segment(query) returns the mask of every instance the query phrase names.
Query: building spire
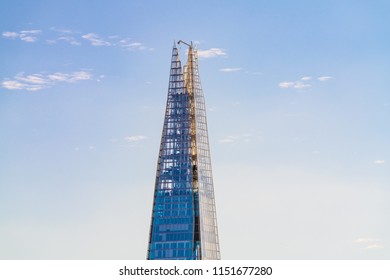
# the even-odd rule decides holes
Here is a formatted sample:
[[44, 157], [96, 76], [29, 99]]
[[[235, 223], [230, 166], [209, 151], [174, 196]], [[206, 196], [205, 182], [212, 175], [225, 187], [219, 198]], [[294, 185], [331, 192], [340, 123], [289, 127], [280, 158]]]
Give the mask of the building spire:
[[200, 259], [205, 260], [220, 259], [219, 243], [214, 195], [213, 180], [209, 147], [205, 105], [198, 69], [196, 49], [193, 49], [193, 43], [189, 44], [179, 40], [178, 45], [182, 43], [188, 46], [188, 60], [183, 70], [175, 41], [173, 47], [168, 92], [165, 115], [157, 166], [153, 207], [148, 248], [147, 259]]

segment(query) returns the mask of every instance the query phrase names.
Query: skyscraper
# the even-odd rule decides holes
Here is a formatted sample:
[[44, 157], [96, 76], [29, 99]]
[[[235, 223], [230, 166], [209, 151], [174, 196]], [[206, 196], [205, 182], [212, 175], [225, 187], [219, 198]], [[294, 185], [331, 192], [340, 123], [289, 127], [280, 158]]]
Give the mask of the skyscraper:
[[219, 245], [212, 173], [209, 146], [205, 104], [199, 76], [197, 50], [190, 44], [178, 41], [188, 46], [188, 57], [186, 65], [182, 68], [178, 50], [175, 43], [173, 47], [167, 102], [157, 167], [152, 215], [147, 256], [148, 259], [173, 259], [196, 260], [220, 259]]

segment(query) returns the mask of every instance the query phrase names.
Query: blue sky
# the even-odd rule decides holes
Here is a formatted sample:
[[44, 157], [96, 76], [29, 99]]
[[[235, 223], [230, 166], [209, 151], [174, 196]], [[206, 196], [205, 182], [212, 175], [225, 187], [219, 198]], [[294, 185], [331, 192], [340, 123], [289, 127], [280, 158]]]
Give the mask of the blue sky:
[[[0, 12], [0, 57], [2, 64], [0, 73], [0, 259], [145, 259], [157, 158], [166, 101], [171, 51], [174, 40], [194, 41], [199, 49], [199, 68], [206, 101], [222, 259], [388, 259], [390, 255], [390, 224], [388, 220], [390, 209], [390, 100], [388, 81], [390, 70], [390, 28], [387, 16], [390, 6], [389, 1], [278, 1], [2, 1]], [[179, 49], [184, 63], [186, 48]]]

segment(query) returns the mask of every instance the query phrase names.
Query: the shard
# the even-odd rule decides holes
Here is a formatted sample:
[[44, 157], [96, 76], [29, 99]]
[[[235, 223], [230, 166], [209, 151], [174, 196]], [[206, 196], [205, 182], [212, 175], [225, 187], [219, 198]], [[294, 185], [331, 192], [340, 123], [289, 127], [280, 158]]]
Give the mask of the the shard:
[[167, 103], [158, 159], [152, 216], [148, 246], [147, 259], [196, 260], [209, 260], [220, 259], [220, 255], [214, 193], [213, 181], [208, 138], [205, 103], [199, 76], [197, 51], [193, 45], [178, 41], [188, 46], [188, 56], [186, 65], [182, 68], [178, 49], [174, 43], [172, 54]]

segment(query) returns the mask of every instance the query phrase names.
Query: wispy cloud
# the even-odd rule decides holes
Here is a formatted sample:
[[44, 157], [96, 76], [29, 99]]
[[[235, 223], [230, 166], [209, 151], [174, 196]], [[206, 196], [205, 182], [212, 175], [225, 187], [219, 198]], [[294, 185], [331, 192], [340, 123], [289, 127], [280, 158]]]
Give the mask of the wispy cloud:
[[41, 85], [47, 83], [47, 81], [44, 76], [40, 74], [36, 74], [24, 76], [24, 74], [23, 73], [16, 75], [16, 79], [23, 82], [32, 84], [36, 84]]
[[295, 82], [280, 82], [279, 85], [279, 87], [284, 88], [290, 88], [294, 87]]
[[51, 27], [50, 30], [53, 31], [64, 34], [70, 34], [79, 33], [68, 29], [59, 28], [55, 27]]
[[141, 141], [147, 139], [147, 137], [143, 135], [136, 135], [134, 136], [128, 136], [124, 138], [127, 142], [132, 143]]
[[313, 85], [306, 83], [301, 82], [297, 81], [299, 82], [295, 82], [294, 87], [296, 89], [302, 89], [309, 88]]
[[146, 47], [143, 43], [139, 42], [134, 42], [130, 39], [126, 38], [125, 39], [121, 39], [117, 44], [121, 47], [131, 51], [138, 50], [145, 50], [146, 48]]
[[99, 82], [101, 82], [105, 77], [105, 75], [100, 75], [96, 81]]
[[4, 88], [11, 90], [22, 90], [24, 89], [30, 91], [37, 91], [45, 88], [49, 86], [49, 80], [45, 79], [45, 77], [44, 76], [40, 74], [24, 75], [24, 73], [18, 73], [14, 78], [14, 80], [7, 80], [3, 81], [2, 86]]
[[131, 51], [154, 50], [153, 48], [149, 48], [142, 43], [140, 42], [135, 41], [129, 38], [121, 38], [120, 36], [116, 35], [108, 36], [108, 38], [107, 39], [95, 33], [90, 33], [86, 34], [81, 36], [81, 37], [86, 40], [90, 42], [92, 46], [107, 46], [118, 47], [127, 50]]
[[240, 71], [244, 68], [238, 67], [236, 68], [223, 68], [218, 71], [225, 72], [235, 72]]
[[385, 162], [385, 160], [376, 160], [375, 159], [374, 164], [384, 164]]
[[365, 238], [358, 238], [354, 240], [354, 242], [359, 244], [372, 243], [379, 241], [378, 239], [374, 238], [369, 238], [363, 237]]
[[14, 90], [24, 89], [25, 88], [25, 84], [19, 82], [14, 80], [6, 80], [2, 82], [2, 87], [7, 89]]
[[89, 72], [87, 71], [77, 71], [79, 72], [74, 72], [70, 74], [69, 73], [69, 78], [65, 81], [72, 83], [79, 81], [88, 80], [90, 80], [91, 79], [93, 75]]
[[231, 143], [235, 142], [238, 138], [237, 136], [228, 136], [224, 138], [219, 141], [221, 143]]
[[227, 54], [223, 49], [217, 48], [211, 48], [207, 50], [198, 50], [198, 57], [201, 58], [210, 58], [218, 56], [226, 56]]
[[38, 34], [42, 33], [42, 30], [23, 30], [19, 32], [22, 34]]
[[54, 27], [51, 27], [50, 30], [51, 31], [56, 35], [56, 38], [50, 38], [45, 41], [49, 44], [54, 44], [58, 42], [63, 42], [68, 43], [75, 46], [79, 46], [83, 44], [79, 41], [83, 39], [81, 36], [82, 33], [78, 31], [75, 31], [67, 29]]
[[64, 41], [72, 45], [78, 46], [82, 45], [82, 43], [76, 40], [75, 37], [71, 36], [62, 36], [57, 38], [58, 41]]
[[374, 238], [368, 238], [364, 237], [362, 238], [358, 238], [354, 240], [355, 243], [363, 245], [365, 250], [366, 249], [368, 250], [371, 249], [379, 249], [384, 248], [380, 243], [380, 239]]
[[15, 32], [11, 32], [7, 31], [5, 32], [3, 32], [2, 35], [3, 37], [7, 38], [16, 39], [14, 38], [19, 38], [19, 33]]
[[13, 39], [19, 39], [25, 42], [29, 42], [30, 43], [34, 42], [38, 40], [38, 36], [43, 32], [40, 30], [23, 30], [19, 32], [6, 31], [2, 33], [2, 35], [4, 38]]
[[16, 74], [12, 80], [8, 78], [3, 80], [1, 87], [11, 90], [18, 90], [37, 91], [52, 87], [61, 82], [70, 83], [74, 83], [80, 81], [91, 80], [93, 75], [87, 71], [77, 71], [70, 73], [63, 73], [57, 72], [50, 74], [39, 74], [41, 73], [35, 74], [26, 75], [23, 73]]
[[368, 245], [365, 249], [380, 249], [385, 248], [381, 245], [377, 244], [372, 244]]
[[296, 82], [291, 82], [283, 81], [285, 82], [280, 82], [279, 85], [279, 87], [284, 88], [293, 88], [295, 83]]
[[288, 88], [292, 88], [301, 90], [303, 89], [310, 88], [312, 85], [308, 83], [306, 83], [299, 81], [291, 82], [289, 81], [279, 82], [279, 87], [287, 89]]
[[91, 43], [92, 46], [109, 46], [113, 45], [109, 42], [104, 40], [98, 35], [94, 33], [90, 33], [86, 34], [81, 36], [81, 37], [87, 40]]
[[252, 131], [254, 132], [240, 134], [238, 135], [231, 135], [227, 136], [224, 138], [219, 140], [220, 143], [224, 143], [224, 144], [228, 143], [232, 143], [240, 141], [241, 142], [246, 142], [246, 143], [254, 141], [261, 141], [263, 138], [261, 132]]
[[333, 77], [329, 76], [323, 76], [316, 78], [320, 81], [327, 81], [331, 79], [333, 79]]
[[[315, 82], [315, 81], [312, 76], [303, 76], [305, 77], [301, 77], [299, 80], [295, 81], [284, 81], [279, 83], [278, 85], [280, 88], [289, 89], [289, 88], [293, 89], [302, 90], [307, 89], [312, 87]], [[321, 76], [316, 79], [319, 81], [324, 82], [329, 80], [333, 78], [329, 76]]]
[[[67, 29], [52, 27], [44, 34], [42, 30], [24, 30], [15, 32], [13, 31], [6, 31], [2, 32], [2, 37], [6, 39], [19, 39], [25, 42], [33, 43], [37, 41], [39, 36], [43, 36], [44, 42], [50, 45], [54, 45], [61, 42], [71, 44], [69, 45], [78, 46], [83, 45], [83, 42], [89, 44], [94, 47], [115, 47], [131, 51], [139, 51], [146, 50], [153, 51], [155, 48], [148, 47], [143, 43], [129, 38], [125, 38], [118, 35], [113, 35], [105, 37], [94, 32], [84, 33]], [[218, 49], [214, 49], [214, 55], [221, 55]], [[209, 55], [214, 56], [211, 53]]]

